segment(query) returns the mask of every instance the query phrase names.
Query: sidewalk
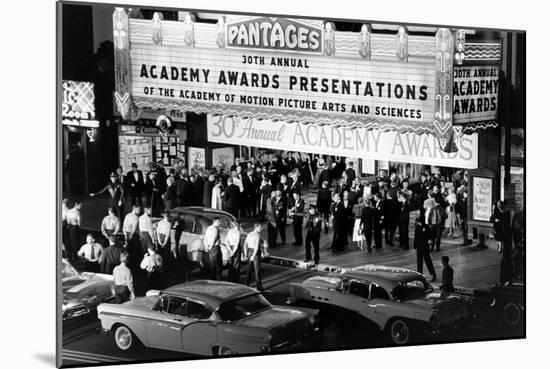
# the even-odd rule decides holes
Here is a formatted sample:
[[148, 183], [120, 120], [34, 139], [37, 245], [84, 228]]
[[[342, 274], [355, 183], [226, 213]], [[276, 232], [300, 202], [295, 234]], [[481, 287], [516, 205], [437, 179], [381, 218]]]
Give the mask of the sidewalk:
[[[501, 254], [497, 254], [495, 241], [491, 239], [486, 240], [487, 249], [480, 249], [474, 244], [470, 246], [462, 246], [462, 237], [460, 229], [454, 239], [443, 236], [441, 244], [441, 251], [432, 253], [431, 255], [438, 278], [436, 284], [441, 283], [441, 256], [445, 255], [449, 256], [451, 265], [454, 269], [454, 285], [486, 290], [499, 281]], [[349, 268], [369, 264], [375, 264], [407, 268], [416, 270], [416, 251], [412, 248], [413, 242], [415, 212], [412, 211], [409, 229], [409, 243], [412, 249], [402, 250], [397, 246], [398, 242], [394, 241], [394, 246], [383, 245], [383, 249], [375, 249], [370, 253], [353, 248], [351, 241], [346, 252], [334, 254], [328, 249], [331, 245], [333, 233], [331, 227], [328, 234], [322, 233], [320, 245], [320, 263], [333, 266]], [[107, 198], [87, 198], [82, 199], [82, 229], [99, 230], [102, 218], [106, 215], [107, 203]], [[287, 246], [278, 246], [269, 250], [271, 257], [292, 260], [291, 265], [303, 262], [305, 254], [304, 247], [289, 245], [294, 241], [292, 225], [287, 225]], [[316, 202], [316, 194], [315, 190], [308, 190], [303, 197], [306, 205]], [[245, 231], [250, 231], [256, 218], [242, 220], [242, 225]], [[267, 232], [265, 228], [262, 235], [267, 239]], [[429, 277], [427, 270], [424, 265], [424, 274]], [[471, 233], [469, 238], [473, 239]]]

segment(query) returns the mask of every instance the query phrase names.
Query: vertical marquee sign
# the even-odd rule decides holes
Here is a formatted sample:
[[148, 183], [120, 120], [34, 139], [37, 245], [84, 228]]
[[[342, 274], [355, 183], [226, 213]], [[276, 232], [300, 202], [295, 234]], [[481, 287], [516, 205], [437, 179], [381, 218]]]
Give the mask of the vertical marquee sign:
[[129, 24], [128, 15], [124, 9], [116, 7], [113, 16], [113, 26], [114, 56], [115, 88], [114, 96], [117, 108], [123, 119], [127, 120], [131, 118], [132, 104], [132, 99], [130, 95], [131, 89], [130, 63]]

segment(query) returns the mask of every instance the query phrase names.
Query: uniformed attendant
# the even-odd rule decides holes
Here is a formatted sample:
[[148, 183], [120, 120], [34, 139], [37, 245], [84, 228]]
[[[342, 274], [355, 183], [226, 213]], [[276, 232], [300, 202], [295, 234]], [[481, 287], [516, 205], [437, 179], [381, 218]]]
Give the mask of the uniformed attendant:
[[226, 236], [225, 245], [228, 249], [230, 260], [229, 258], [228, 271], [228, 281], [237, 283], [239, 282], [241, 263], [242, 252], [241, 249], [241, 233], [240, 224], [237, 222], [235, 222], [232, 228], [228, 231]]
[[315, 265], [319, 264], [319, 255], [320, 237], [323, 223], [321, 218], [314, 205], [310, 205], [308, 212], [309, 216], [306, 225], [305, 255], [305, 262], [311, 261], [311, 245], [313, 245], [314, 253], [313, 258]]
[[120, 230], [120, 220], [116, 215], [113, 207], [108, 207], [108, 215], [103, 218], [101, 225], [101, 232], [104, 237], [108, 240], [112, 236], [116, 235]]
[[381, 193], [377, 192], [374, 196], [373, 218], [373, 222], [374, 240], [375, 248], [380, 249], [382, 248], [382, 229], [384, 222], [385, 215], [384, 214], [384, 206], [382, 201], [382, 197]]
[[300, 193], [296, 192], [293, 192], [292, 195], [294, 199], [293, 205], [291, 209], [291, 214], [293, 222], [293, 229], [295, 242], [292, 244], [295, 246], [302, 246], [303, 242], [302, 228], [303, 224], [304, 214], [304, 208], [305, 206], [304, 201], [301, 197]]
[[123, 217], [123, 205], [125, 193], [124, 188], [118, 177], [117, 173], [111, 171], [109, 183], [99, 191], [95, 193], [91, 193], [90, 196], [93, 197], [100, 195], [106, 192], [109, 194], [109, 207], [112, 207], [117, 216]]
[[114, 287], [115, 302], [119, 304], [135, 298], [135, 294], [133, 284], [133, 278], [130, 270], [127, 265], [128, 261], [128, 253], [124, 252], [120, 255], [120, 264], [113, 269]]

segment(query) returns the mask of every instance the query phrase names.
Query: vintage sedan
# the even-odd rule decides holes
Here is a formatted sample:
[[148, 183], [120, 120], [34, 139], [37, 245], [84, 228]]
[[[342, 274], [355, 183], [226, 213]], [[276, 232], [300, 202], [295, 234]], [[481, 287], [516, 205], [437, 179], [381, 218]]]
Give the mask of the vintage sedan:
[[[220, 238], [222, 242], [221, 252], [224, 264], [229, 261], [229, 251], [224, 244], [228, 230], [232, 228], [236, 222], [235, 217], [229, 213], [221, 210], [195, 206], [181, 207], [175, 208], [169, 211], [169, 215], [173, 225], [173, 230], [171, 233], [171, 240], [172, 244], [176, 244], [177, 239], [178, 249], [180, 254], [186, 255], [189, 260], [199, 263], [204, 262], [205, 256], [204, 235], [206, 228], [212, 224], [215, 217], [220, 218]], [[243, 243], [246, 236], [246, 232], [241, 232], [241, 240]], [[267, 257], [267, 249], [263, 249], [263, 255]]]
[[82, 272], [78, 272], [68, 260], [62, 258], [62, 289], [63, 293], [62, 306], [62, 317], [64, 321], [86, 315], [90, 314], [100, 303], [111, 300], [114, 296], [112, 291], [113, 277], [110, 275], [98, 273]]
[[101, 304], [97, 309], [103, 332], [113, 332], [115, 342], [119, 349], [128, 350], [139, 343], [148, 347], [204, 355], [228, 355], [270, 352], [293, 349], [298, 349], [316, 336], [316, 322], [317, 310], [273, 305], [266, 300], [260, 292], [247, 286], [228, 282], [204, 280], [200, 280], [174, 286], [122, 304]]
[[457, 325], [469, 319], [469, 303], [458, 295], [435, 291], [422, 274], [407, 269], [372, 265], [367, 265], [336, 274], [312, 277], [301, 283], [291, 283], [289, 303], [322, 308], [326, 307], [331, 308], [337, 307], [357, 313], [371, 321], [381, 330], [385, 331], [395, 344], [407, 344], [416, 332], [427, 331], [436, 332], [444, 328]]
[[498, 322], [502, 323], [505, 328], [514, 329], [521, 329], [525, 327], [525, 283], [522, 281], [511, 281], [503, 284], [494, 285], [491, 289], [492, 299], [491, 307], [494, 315], [497, 319]]

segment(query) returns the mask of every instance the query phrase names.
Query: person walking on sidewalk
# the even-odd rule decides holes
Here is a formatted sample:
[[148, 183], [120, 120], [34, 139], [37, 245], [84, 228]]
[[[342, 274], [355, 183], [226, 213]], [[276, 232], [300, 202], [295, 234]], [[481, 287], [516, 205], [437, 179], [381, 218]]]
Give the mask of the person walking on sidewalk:
[[454, 291], [453, 280], [454, 272], [453, 268], [449, 265], [449, 257], [447, 256], [442, 256], [441, 262], [443, 267], [442, 274], [442, 280], [441, 291], [451, 293], [455, 292]]
[[208, 255], [209, 261], [210, 279], [215, 280], [220, 280], [221, 275], [222, 271], [222, 256], [220, 246], [220, 231], [219, 233], [220, 218], [215, 217], [212, 224], [206, 228], [205, 232], [204, 239], [205, 250]]
[[66, 219], [68, 230], [69, 241], [66, 248], [67, 257], [69, 261], [73, 261], [77, 256], [77, 250], [79, 250], [80, 244], [80, 240], [81, 210], [81, 203], [78, 201], [76, 201], [71, 209], [67, 211], [66, 215]]
[[234, 222], [232, 227], [227, 233], [225, 241], [225, 244], [228, 249], [229, 254], [228, 273], [228, 281], [231, 282], [238, 283], [239, 281], [241, 266], [242, 251], [241, 242], [241, 230], [239, 222]]
[[408, 232], [410, 217], [410, 205], [408, 200], [404, 192], [400, 191], [398, 194], [398, 198], [401, 205], [401, 208], [399, 218], [399, 241], [401, 249], [409, 249], [409, 237]]
[[433, 241], [431, 241], [431, 231], [429, 226], [425, 222], [424, 218], [418, 217], [415, 224], [414, 247], [416, 249], [417, 261], [417, 271], [422, 274], [423, 272], [423, 264], [426, 263], [427, 268], [429, 272], [432, 276], [432, 282], [436, 280], [436, 273], [430, 255], [430, 248], [429, 243]]
[[317, 211], [314, 205], [310, 205], [308, 212], [309, 216], [306, 225], [305, 253], [305, 262], [309, 262], [311, 259], [311, 247], [313, 244], [314, 253], [313, 258], [315, 265], [319, 264], [319, 258], [320, 237], [322, 229], [322, 220]]
[[468, 208], [467, 210], [468, 204], [468, 193], [464, 191], [461, 195], [457, 201], [457, 213], [460, 218], [461, 227], [463, 236], [463, 246], [471, 245], [472, 241], [468, 237], [468, 227], [467, 220]]
[[248, 267], [246, 276], [246, 280], [245, 284], [250, 285], [252, 274], [254, 273], [256, 285], [256, 289], [263, 292], [263, 288], [261, 276], [261, 236], [260, 234], [262, 227], [260, 223], [254, 223], [254, 230], [248, 234], [245, 240], [243, 247], [246, 252], [248, 259]]
[[293, 244], [295, 246], [302, 246], [303, 242], [302, 227], [303, 227], [304, 211], [305, 206], [304, 201], [301, 197], [301, 194], [298, 192], [293, 192], [292, 195], [294, 200], [293, 204], [294, 204], [290, 210], [290, 214], [292, 217], [294, 238], [295, 240]]
[[493, 207], [493, 213], [490, 219], [491, 222], [493, 223], [494, 237], [497, 242], [497, 249], [498, 253], [502, 253], [502, 247], [503, 217], [504, 217], [503, 202], [499, 199]]

